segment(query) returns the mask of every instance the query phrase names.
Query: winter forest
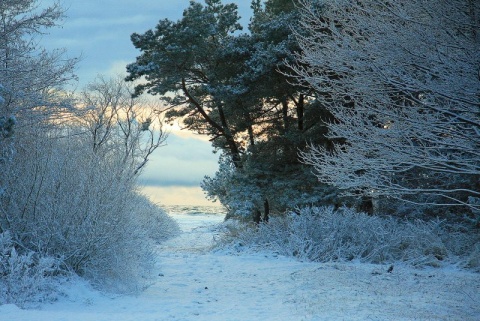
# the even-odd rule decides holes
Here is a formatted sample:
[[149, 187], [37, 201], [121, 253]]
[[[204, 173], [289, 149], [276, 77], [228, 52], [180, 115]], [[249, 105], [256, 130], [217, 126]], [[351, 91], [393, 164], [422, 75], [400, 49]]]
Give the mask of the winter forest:
[[220, 155], [218, 171], [200, 184], [207, 198], [222, 205], [226, 214], [213, 246], [215, 250], [267, 252], [301, 261], [329, 264], [350, 262], [422, 269], [457, 269], [477, 276], [480, 271], [480, 2], [475, 0], [251, 0], [252, 15], [247, 29], [240, 25], [237, 4], [219, 0], [191, 1], [177, 22], [159, 17], [159, 23], [143, 33], [132, 33], [131, 42], [138, 52], [136, 60], [126, 65], [127, 78], [100, 77], [83, 88], [73, 91], [67, 86], [76, 80], [77, 58], [70, 58], [65, 50], [45, 50], [40, 39], [65, 19], [66, 11], [58, 2], [46, 8], [39, 6], [40, 0], [1, 0], [0, 13], [0, 305], [12, 304], [25, 309], [58, 299], [62, 282], [75, 276], [85, 280], [97, 290], [124, 295], [143, 292], [150, 286], [159, 246], [182, 233], [176, 221], [159, 206], [140, 193], [138, 179], [154, 150], [159, 153], [168, 136], [164, 125], [179, 121], [186, 130], [209, 137], [213, 151]]

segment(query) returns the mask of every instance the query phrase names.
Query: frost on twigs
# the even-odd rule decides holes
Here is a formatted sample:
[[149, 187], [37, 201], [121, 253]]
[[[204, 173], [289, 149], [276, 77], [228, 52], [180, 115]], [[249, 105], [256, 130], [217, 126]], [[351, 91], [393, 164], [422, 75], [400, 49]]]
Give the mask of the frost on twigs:
[[83, 92], [81, 97], [75, 102], [71, 95], [63, 90], [68, 81], [76, 78], [72, 75], [76, 59], [65, 59], [62, 51], [49, 52], [39, 46], [38, 36], [50, 27], [55, 26], [64, 13], [58, 2], [44, 8], [35, 0], [0, 1], [0, 97], [0, 174], [0, 303], [12, 303], [21, 306], [44, 300], [55, 292], [52, 280], [66, 271], [78, 274], [102, 289], [130, 293], [148, 286], [153, 264], [153, 244], [175, 234], [175, 226], [162, 211], [138, 195], [136, 180], [151, 154], [163, 141], [165, 137], [153, 110], [132, 97], [123, 81], [99, 79]]

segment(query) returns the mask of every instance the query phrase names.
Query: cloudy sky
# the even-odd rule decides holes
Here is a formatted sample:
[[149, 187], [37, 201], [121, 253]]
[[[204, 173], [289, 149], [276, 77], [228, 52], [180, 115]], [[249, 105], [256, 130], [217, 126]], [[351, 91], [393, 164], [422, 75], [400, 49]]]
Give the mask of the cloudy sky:
[[[188, 7], [190, 0], [61, 0], [63, 7], [67, 9], [67, 17], [60, 28], [50, 30], [41, 42], [48, 48], [66, 48], [70, 57], [82, 57], [76, 73], [79, 78], [78, 89], [93, 80], [98, 75], [113, 75], [125, 73], [125, 68], [128, 63], [134, 62], [139, 53], [130, 42], [130, 35], [135, 32], [142, 33], [155, 27], [158, 21], [165, 18], [176, 21], [182, 17], [183, 10]], [[213, 175], [217, 168], [218, 155], [213, 154], [211, 146], [206, 138], [183, 131], [172, 129], [167, 142], [167, 146], [157, 149], [142, 177], [142, 181], [146, 186], [144, 190], [154, 201], [164, 205], [213, 205], [204, 198], [199, 185], [205, 175]], [[238, 4], [243, 26], [247, 26], [250, 13], [250, 0], [229, 0]], [[42, 5], [47, 5], [55, 0], [39, 0]]]

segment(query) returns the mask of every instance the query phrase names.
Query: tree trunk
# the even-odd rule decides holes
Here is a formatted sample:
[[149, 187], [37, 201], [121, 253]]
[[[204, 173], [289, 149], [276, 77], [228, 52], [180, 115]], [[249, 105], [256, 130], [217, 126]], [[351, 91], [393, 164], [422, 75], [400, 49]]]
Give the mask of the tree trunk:
[[256, 209], [254, 213], [253, 218], [254, 223], [259, 224], [260, 224], [261, 218], [261, 211], [257, 209]]
[[[469, 9], [469, 15], [472, 23], [471, 24], [473, 40], [477, 43], [480, 42], [479, 37], [480, 37], [479, 32], [480, 25], [479, 24], [479, 20], [477, 20], [477, 15], [480, 13], [476, 12], [475, 5], [475, 1], [478, 1], [476, 0], [470, 0], [468, 1]], [[480, 77], [480, 70], [479, 72], [479, 79]]]
[[371, 197], [366, 196], [362, 196], [361, 198], [361, 202], [359, 206], [359, 210], [362, 212], [366, 213], [369, 215], [373, 215], [373, 201]]
[[253, 128], [250, 124], [248, 127], [248, 131], [250, 143], [251, 146], [254, 146], [255, 144], [254, 137]]
[[299, 131], [303, 131], [304, 127], [304, 95], [302, 94], [300, 94], [298, 103], [297, 104], [297, 115], [298, 129]]
[[240, 152], [238, 148], [237, 144], [234, 139], [234, 137], [230, 129], [224, 113], [223, 108], [220, 104], [218, 108], [220, 118], [223, 129], [224, 136], [227, 142], [230, 152], [233, 161], [236, 168], [241, 168], [243, 167], [241, 163]]
[[265, 199], [264, 204], [264, 213], [263, 222], [268, 222], [269, 220], [270, 208], [269, 203], [267, 199]]
[[287, 98], [282, 98], [282, 102], [281, 100], [282, 106], [282, 112], [284, 127], [284, 131], [285, 133], [288, 132], [289, 127], [288, 116], [288, 102]]
[[222, 107], [220, 104], [218, 108], [221, 124], [219, 124], [210, 117], [207, 113], [203, 107], [190, 93], [186, 85], [186, 82], [184, 78], [182, 78], [182, 89], [189, 102], [195, 106], [197, 110], [207, 122], [210, 125], [218, 131], [219, 135], [225, 137], [232, 159], [236, 168], [242, 168], [241, 160], [240, 156], [240, 152], [229, 127]]

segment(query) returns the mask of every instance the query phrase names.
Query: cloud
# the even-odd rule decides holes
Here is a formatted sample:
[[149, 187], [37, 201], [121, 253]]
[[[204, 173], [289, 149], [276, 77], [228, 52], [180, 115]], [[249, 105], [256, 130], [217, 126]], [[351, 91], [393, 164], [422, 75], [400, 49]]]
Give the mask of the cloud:
[[[71, 0], [61, 0], [62, 4], [67, 10], [67, 16], [61, 28], [53, 28], [48, 30], [49, 34], [42, 38], [42, 43], [47, 49], [64, 48], [68, 49], [68, 56], [75, 57], [83, 56], [78, 66], [79, 88], [93, 80], [97, 74], [104, 73], [107, 67], [118, 61], [124, 61], [128, 64], [135, 61], [135, 57], [140, 54], [130, 41], [130, 35], [135, 32], [141, 33], [154, 28], [160, 19], [169, 19], [175, 21], [181, 18], [183, 12], [189, 5], [189, 0], [156, 1], [146, 0], [85, 0], [81, 1]], [[238, 1], [240, 15], [242, 16], [242, 24], [246, 26], [248, 22], [248, 18], [251, 14], [250, 0]], [[41, 2], [43, 7], [53, 4], [57, 0], [45, 0]]]
[[182, 130], [182, 136], [178, 135], [180, 131], [176, 130], [169, 135], [167, 141], [167, 145], [159, 148], [155, 151], [140, 178], [141, 191], [154, 202], [163, 205], [221, 205], [207, 200], [203, 192], [200, 187], [200, 183], [203, 179], [205, 175], [213, 175], [218, 169], [218, 154], [213, 154], [211, 144], [202, 137]]
[[123, 60], [119, 59], [121, 60], [116, 60], [110, 63], [109, 67], [105, 70], [100, 73], [106, 75], [113, 77], [120, 75], [124, 77], [126, 77], [127, 76], [126, 67], [131, 62], [126, 60]]
[[140, 178], [139, 181], [141, 185], [148, 186], [164, 187], [169, 186], [189, 186], [187, 187], [199, 186], [205, 175], [213, 176], [218, 168], [218, 154], [213, 154], [210, 142], [192, 137], [181, 137], [172, 132], [167, 139], [167, 145], [159, 148], [155, 151]]

